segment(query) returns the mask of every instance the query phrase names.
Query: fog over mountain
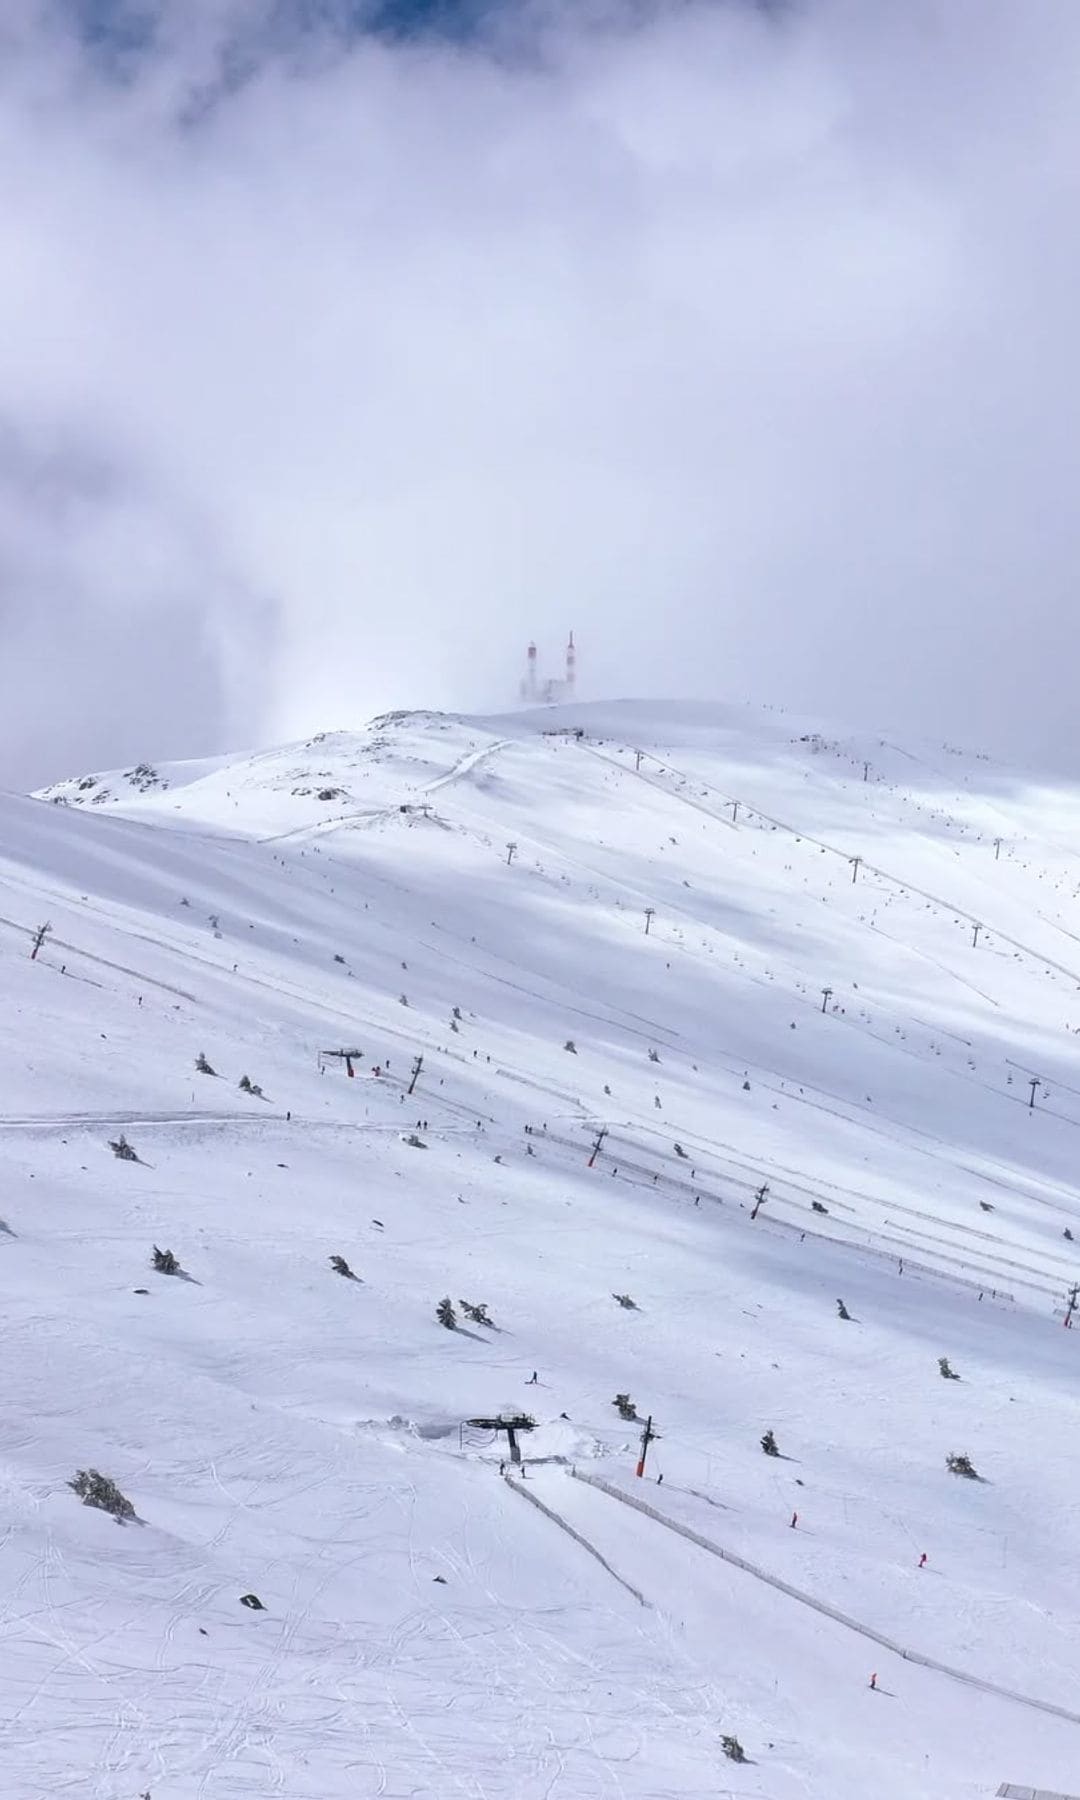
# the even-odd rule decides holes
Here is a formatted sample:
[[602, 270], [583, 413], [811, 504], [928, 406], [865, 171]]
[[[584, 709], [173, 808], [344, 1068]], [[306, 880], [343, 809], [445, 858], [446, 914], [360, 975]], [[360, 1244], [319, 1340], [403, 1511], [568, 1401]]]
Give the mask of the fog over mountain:
[[868, 725], [972, 742], [1072, 771], [1077, 657], [1075, 461], [1079, 12], [1068, 0], [916, 0], [911, 4], [574, 4], [432, 10], [257, 0], [152, 0], [146, 5], [8, 0], [0, 29], [0, 782], [10, 788], [147, 755], [195, 755], [347, 725], [395, 704], [488, 708], [513, 698], [524, 641], [536, 634], [550, 660], [574, 627], [584, 693], [758, 699]]

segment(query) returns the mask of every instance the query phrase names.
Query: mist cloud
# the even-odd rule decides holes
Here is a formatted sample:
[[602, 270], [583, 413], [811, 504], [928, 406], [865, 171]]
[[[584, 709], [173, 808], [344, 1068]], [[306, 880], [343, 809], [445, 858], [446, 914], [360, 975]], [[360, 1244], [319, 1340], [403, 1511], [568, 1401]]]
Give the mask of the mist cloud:
[[1076, 464], [1080, 17], [1071, 0], [946, 0], [869, 8], [854, 1], [503, 8], [467, 40], [365, 35], [352, 8], [196, 0], [131, 9], [126, 31], [80, 33], [68, 8], [13, 0], [0, 30], [0, 779], [9, 785], [140, 755], [188, 754], [354, 723], [389, 705], [495, 706], [512, 697], [523, 641], [579, 636], [583, 691], [769, 699], [814, 713], [998, 744], [1075, 763], [1073, 673], [1080, 657]]

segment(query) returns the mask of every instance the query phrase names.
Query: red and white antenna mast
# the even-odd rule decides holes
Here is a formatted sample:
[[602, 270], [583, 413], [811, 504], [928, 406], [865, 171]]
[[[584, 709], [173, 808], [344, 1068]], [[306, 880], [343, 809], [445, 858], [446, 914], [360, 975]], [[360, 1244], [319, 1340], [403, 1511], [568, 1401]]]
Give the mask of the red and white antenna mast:
[[574, 698], [576, 674], [576, 653], [572, 629], [569, 634], [566, 650], [566, 698], [570, 700]]

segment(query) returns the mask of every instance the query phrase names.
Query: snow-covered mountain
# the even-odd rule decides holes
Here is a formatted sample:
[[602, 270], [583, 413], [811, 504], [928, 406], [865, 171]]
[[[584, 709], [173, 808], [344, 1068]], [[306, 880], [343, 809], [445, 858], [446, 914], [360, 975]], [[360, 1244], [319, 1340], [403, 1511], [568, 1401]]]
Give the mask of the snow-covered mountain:
[[[363, 1800], [373, 1795], [511, 1800], [973, 1799], [1008, 1783], [1080, 1787], [1080, 1629], [1069, 1576], [1080, 1549], [1073, 1460], [1080, 1333], [1062, 1329], [1079, 1269], [1080, 793], [955, 750], [836, 735], [772, 710], [623, 703], [471, 719], [414, 713], [260, 754], [81, 777], [0, 807], [5, 1432], [0, 1449], [3, 1796], [127, 1800]], [[137, 1518], [120, 1525], [67, 1485], [89, 1468], [115, 1481]], [[525, 1414], [523, 1475], [507, 1467], [507, 1438], [468, 1421]], [[641, 1427], [614, 1396], [659, 1432], [637, 1479]], [[153, 1246], [176, 1255], [181, 1276], [151, 1267]], [[980, 1480], [946, 1468], [963, 1453]]]

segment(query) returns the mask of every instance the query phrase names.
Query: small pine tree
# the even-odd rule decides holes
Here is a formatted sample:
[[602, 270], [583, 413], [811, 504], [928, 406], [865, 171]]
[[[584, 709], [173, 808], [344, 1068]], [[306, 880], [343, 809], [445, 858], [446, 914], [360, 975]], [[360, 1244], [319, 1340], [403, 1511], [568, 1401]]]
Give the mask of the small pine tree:
[[134, 1506], [120, 1491], [114, 1481], [94, 1469], [77, 1471], [76, 1477], [67, 1485], [83, 1500], [84, 1505], [107, 1511], [120, 1522], [136, 1517]]
[[175, 1255], [169, 1250], [163, 1250], [154, 1245], [152, 1252], [152, 1265], [156, 1271], [169, 1275], [178, 1275], [181, 1271], [181, 1267]]
[[684, 1148], [677, 1141], [674, 1145], [674, 1152], [680, 1159], [687, 1159], [687, 1153]]
[[1069, 1241], [1073, 1241], [1073, 1234], [1067, 1226], [1063, 1233], [1064, 1238]]
[[633, 1421], [638, 1419], [637, 1407], [628, 1394], [624, 1393], [617, 1393], [612, 1403], [616, 1408], [623, 1419]]
[[238, 1085], [240, 1090], [254, 1097], [264, 1098], [264, 1092], [260, 1084], [252, 1082], [245, 1073], [240, 1079]]
[[960, 1378], [952, 1368], [947, 1357], [943, 1356], [938, 1359], [939, 1370], [942, 1378], [949, 1380], [959, 1380]]
[[660, 1061], [659, 1053], [654, 1048], [650, 1048], [648, 1052], [648, 1057], [651, 1062], [655, 1063], [659, 1063]]
[[828, 1209], [824, 1203], [814, 1198], [811, 1203], [812, 1209], [815, 1213], [824, 1215], [828, 1213]]
[[438, 1320], [447, 1330], [455, 1330], [457, 1322], [456, 1316], [451, 1299], [447, 1295], [438, 1304], [436, 1311]]
[[564, 1050], [570, 1053], [577, 1054], [577, 1048], [574, 1040], [568, 1039], [564, 1044]]
[[841, 1320], [850, 1321], [851, 1316], [842, 1299], [837, 1299], [838, 1315]]
[[724, 1735], [721, 1739], [721, 1747], [726, 1757], [737, 1763], [745, 1763], [747, 1759], [743, 1747], [737, 1738], [732, 1735]]
[[452, 1009], [452, 1016], [454, 1020], [460, 1022], [462, 1018], [461, 1008], [455, 1005]]
[[637, 1310], [636, 1303], [629, 1294], [625, 1294], [613, 1293], [613, 1296], [621, 1307], [630, 1310]]
[[109, 1146], [117, 1158], [121, 1160], [135, 1161], [139, 1160], [137, 1153], [122, 1133], [118, 1139], [109, 1141]]
[[329, 1259], [332, 1269], [340, 1275], [349, 1279], [355, 1279], [354, 1273], [345, 1258], [337, 1254], [332, 1254]]
[[761, 1438], [761, 1448], [766, 1455], [772, 1457], [778, 1457], [780, 1454], [773, 1431], [770, 1427]]
[[471, 1303], [461, 1299], [459, 1305], [466, 1316], [471, 1322], [484, 1326], [492, 1326], [486, 1303]]
[[216, 1076], [216, 1071], [210, 1064], [204, 1053], [200, 1052], [195, 1061], [195, 1067], [198, 1072], [205, 1075]]
[[978, 1479], [978, 1476], [969, 1456], [965, 1454], [951, 1454], [946, 1457], [947, 1468], [953, 1473], [971, 1479]]

